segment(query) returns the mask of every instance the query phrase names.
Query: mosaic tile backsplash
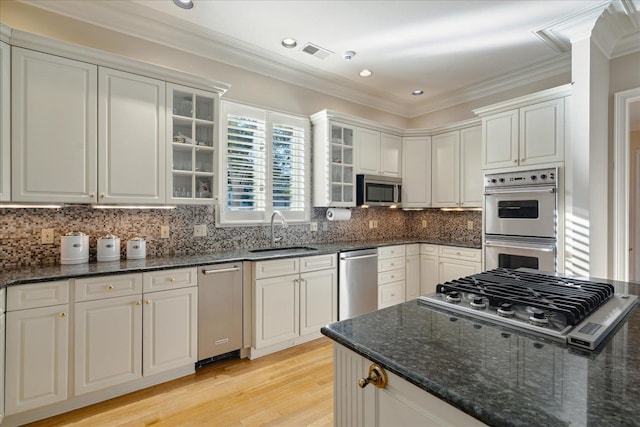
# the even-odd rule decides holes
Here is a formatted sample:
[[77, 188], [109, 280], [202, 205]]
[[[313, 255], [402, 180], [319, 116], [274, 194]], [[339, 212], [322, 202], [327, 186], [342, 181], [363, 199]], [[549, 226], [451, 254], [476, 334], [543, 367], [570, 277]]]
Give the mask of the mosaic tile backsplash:
[[[214, 252], [239, 248], [268, 247], [270, 239], [270, 228], [266, 226], [240, 227], [215, 227], [215, 209], [210, 206], [180, 206], [173, 210], [144, 210], [112, 209], [104, 210], [81, 207], [65, 207], [57, 210], [39, 209], [0, 209], [0, 268], [8, 268], [57, 264], [60, 260], [60, 236], [72, 231], [82, 231], [90, 236], [90, 261], [96, 261], [97, 238], [110, 233], [120, 237], [122, 258], [126, 256], [126, 241], [134, 237], [145, 238], [148, 258], [176, 255], [185, 255]], [[403, 211], [384, 208], [353, 209], [350, 221], [326, 221], [326, 208], [314, 208], [310, 220], [318, 222], [318, 231], [311, 232], [308, 224], [291, 225], [283, 231], [278, 225], [277, 236], [284, 235], [284, 245], [291, 245], [353, 241], [374, 241], [387, 239], [414, 238], [480, 246], [481, 240], [482, 214], [474, 211], [446, 212], [435, 209], [419, 211]], [[54, 230], [54, 244], [41, 244], [41, 231], [44, 227]], [[198, 224], [207, 224], [207, 236], [194, 238], [194, 226]], [[160, 228], [163, 224], [170, 226], [170, 239], [160, 239]], [[371, 220], [378, 220], [378, 228], [368, 228]], [[468, 221], [473, 222], [473, 230], [468, 230]]]

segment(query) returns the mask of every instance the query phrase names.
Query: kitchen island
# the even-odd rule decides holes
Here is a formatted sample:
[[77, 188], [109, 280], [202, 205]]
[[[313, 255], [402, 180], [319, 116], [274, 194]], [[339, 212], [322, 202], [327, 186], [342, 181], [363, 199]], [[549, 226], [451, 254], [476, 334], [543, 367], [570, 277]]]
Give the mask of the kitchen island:
[[[594, 352], [590, 352], [479, 320], [430, 308], [415, 300], [326, 326], [321, 332], [335, 341], [335, 425], [388, 425], [391, 418], [394, 426], [415, 424], [417, 419], [436, 425], [469, 425], [464, 419], [495, 426], [637, 426], [640, 422], [640, 312], [637, 306]], [[366, 377], [370, 363], [376, 363], [389, 374], [389, 391], [369, 385], [362, 391], [357, 384], [359, 378]], [[638, 294], [640, 285], [630, 284], [629, 293]], [[620, 283], [611, 282], [619, 289]], [[437, 401], [433, 406], [428, 399]]]

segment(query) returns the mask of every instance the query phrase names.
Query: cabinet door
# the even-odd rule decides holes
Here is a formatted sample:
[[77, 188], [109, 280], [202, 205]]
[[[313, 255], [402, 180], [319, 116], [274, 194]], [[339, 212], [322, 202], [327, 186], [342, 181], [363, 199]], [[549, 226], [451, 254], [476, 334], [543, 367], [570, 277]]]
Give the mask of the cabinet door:
[[481, 272], [481, 264], [479, 263], [443, 258], [439, 258], [438, 268], [439, 266], [438, 275], [438, 279], [441, 284], [447, 281], [454, 280], [466, 276], [475, 274]]
[[482, 140], [482, 169], [490, 169], [515, 166], [518, 164], [518, 110], [514, 110], [490, 116], [484, 117], [482, 121], [482, 127], [483, 131]]
[[75, 394], [79, 395], [98, 390], [141, 378], [142, 344], [142, 307], [140, 294], [130, 296], [75, 303], [75, 339], [74, 344], [75, 366]]
[[15, 311], [6, 313], [6, 382], [5, 405], [6, 414], [9, 415], [62, 401], [67, 399], [69, 329], [68, 304], [48, 307]]
[[10, 46], [4, 42], [0, 42], [0, 201], [6, 201], [10, 200], [10, 142], [11, 144], [10, 121], [11, 117], [10, 112], [10, 105], [11, 101], [10, 92], [10, 74], [11, 70], [10, 63]]
[[548, 101], [525, 107], [520, 109], [519, 123], [520, 129], [519, 161], [520, 165], [529, 165], [561, 161], [564, 160], [564, 98]]
[[431, 137], [408, 137], [403, 139], [402, 156], [403, 160], [402, 171], [402, 207], [431, 207], [431, 188], [432, 184], [431, 161], [432, 150]]
[[455, 131], [444, 134], [438, 135], [432, 137], [432, 207], [454, 207], [459, 205], [459, 155], [460, 145], [459, 141], [460, 135], [459, 131]]
[[380, 171], [381, 175], [397, 177], [401, 177], [402, 145], [402, 139], [397, 136], [382, 133], [380, 143]]
[[419, 296], [421, 291], [420, 280], [420, 270], [421, 264], [419, 255], [406, 255], [405, 274], [405, 300], [407, 301], [415, 299]]
[[380, 172], [380, 147], [381, 137], [380, 132], [374, 131], [368, 129], [358, 128], [357, 133], [358, 142], [357, 149], [358, 162], [357, 163], [357, 173], [362, 174], [371, 174], [378, 175]]
[[299, 336], [299, 274], [256, 280], [255, 289], [255, 312], [254, 347], [258, 349], [292, 339]]
[[97, 173], [97, 66], [15, 47], [12, 52], [12, 200], [19, 202], [53, 202], [92, 203], [96, 201]]
[[163, 203], [165, 199], [165, 95], [164, 82], [133, 74], [101, 67], [99, 71], [99, 131], [98, 144], [99, 174], [98, 183], [100, 203]]
[[420, 295], [427, 295], [436, 292], [436, 286], [439, 282], [438, 272], [438, 257], [429, 255], [421, 255], [420, 260]]
[[192, 364], [197, 361], [197, 287], [192, 287], [166, 291], [156, 292], [144, 295], [143, 320], [143, 365], [142, 370], [144, 377], [172, 369]]
[[481, 126], [460, 130], [460, 205], [464, 207], [482, 207], [483, 176], [481, 165], [481, 140], [482, 130]]
[[319, 333], [321, 327], [329, 323], [337, 321], [337, 269], [330, 269], [301, 274], [300, 279], [300, 335], [304, 335], [310, 333]]

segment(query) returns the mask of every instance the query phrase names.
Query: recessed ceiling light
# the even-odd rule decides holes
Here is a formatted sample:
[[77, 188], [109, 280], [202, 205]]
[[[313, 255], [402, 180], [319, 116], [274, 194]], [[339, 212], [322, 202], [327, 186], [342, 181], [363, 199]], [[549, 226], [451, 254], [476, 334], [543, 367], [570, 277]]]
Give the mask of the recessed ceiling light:
[[421, 95], [425, 92], [422, 90], [414, 90], [413, 92], [412, 90], [412, 95], [417, 96]]
[[297, 42], [295, 39], [291, 38], [284, 38], [283, 40], [282, 38], [281, 45], [284, 47], [289, 49], [293, 48], [297, 46]]
[[374, 73], [368, 69], [364, 69], [358, 74], [362, 77], [369, 77]]
[[174, 4], [181, 8], [185, 9], [189, 9], [193, 8], [194, 4], [192, 0], [173, 0]]

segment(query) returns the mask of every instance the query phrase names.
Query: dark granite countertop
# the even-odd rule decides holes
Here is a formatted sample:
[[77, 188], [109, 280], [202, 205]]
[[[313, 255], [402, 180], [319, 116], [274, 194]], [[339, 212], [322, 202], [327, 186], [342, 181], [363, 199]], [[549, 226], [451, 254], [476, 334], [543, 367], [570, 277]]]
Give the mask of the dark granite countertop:
[[[414, 300], [402, 304], [329, 325], [322, 329], [323, 334], [487, 424], [498, 426], [640, 426], [640, 312], [638, 305], [595, 352], [589, 352], [461, 316], [456, 316], [421, 305]], [[630, 284], [629, 293], [638, 294], [640, 285]], [[612, 281], [619, 291], [622, 284]]]
[[358, 242], [360, 241], [328, 243], [304, 245], [315, 249], [293, 253], [253, 253], [246, 249], [190, 255], [177, 255], [169, 257], [103, 262], [96, 262], [71, 265], [57, 265], [37, 267], [29, 267], [6, 270], [0, 272], [0, 288], [5, 286], [56, 280], [62, 280], [78, 277], [97, 276], [110, 274], [131, 273], [156, 270], [191, 267], [218, 263], [265, 260], [292, 257], [320, 255], [330, 253], [336, 253], [341, 251], [401, 244], [424, 243], [480, 249], [475, 245], [446, 241], [428, 241], [416, 239], [399, 239], [395, 240]]

